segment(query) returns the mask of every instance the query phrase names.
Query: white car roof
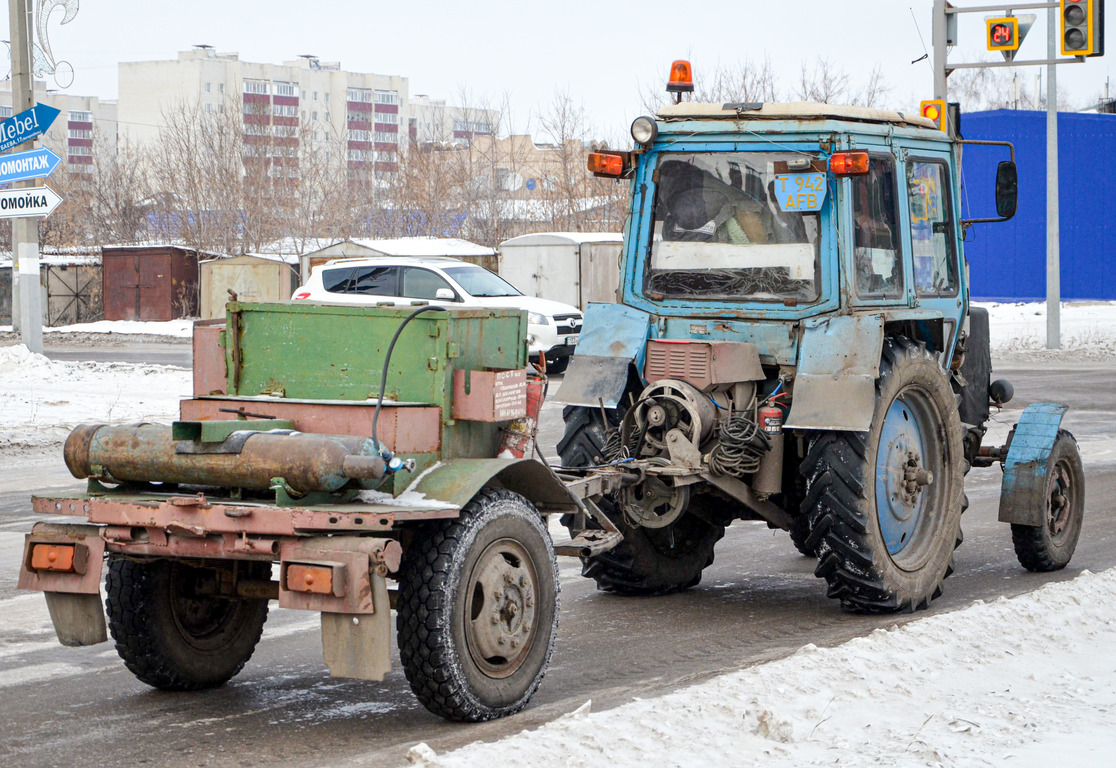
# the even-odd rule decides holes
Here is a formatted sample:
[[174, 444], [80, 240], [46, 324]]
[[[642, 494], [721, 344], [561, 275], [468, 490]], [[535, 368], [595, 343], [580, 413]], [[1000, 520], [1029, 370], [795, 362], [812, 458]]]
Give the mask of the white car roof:
[[343, 258], [330, 260], [321, 266], [335, 266], [339, 265], [352, 266], [421, 266], [442, 267], [465, 266], [483, 268], [472, 263], [451, 257], [437, 256], [415, 257], [385, 257], [375, 257]]

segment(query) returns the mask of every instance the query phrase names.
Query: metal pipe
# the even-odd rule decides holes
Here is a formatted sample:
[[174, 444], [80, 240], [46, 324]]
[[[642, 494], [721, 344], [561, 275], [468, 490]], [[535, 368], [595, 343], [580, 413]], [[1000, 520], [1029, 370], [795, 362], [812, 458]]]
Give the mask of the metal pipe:
[[354, 480], [363, 485], [384, 475], [385, 465], [374, 442], [364, 437], [296, 433], [279, 434], [264, 432], [250, 433], [238, 447], [203, 443], [201, 451], [179, 452], [179, 441], [173, 440], [171, 427], [153, 424], [115, 426], [91, 424], [76, 427], [67, 439], [64, 454], [67, 466], [75, 477], [100, 479], [110, 482], [156, 482], [252, 489], [269, 489], [273, 478], [283, 478], [289, 487], [298, 493], [339, 491]]

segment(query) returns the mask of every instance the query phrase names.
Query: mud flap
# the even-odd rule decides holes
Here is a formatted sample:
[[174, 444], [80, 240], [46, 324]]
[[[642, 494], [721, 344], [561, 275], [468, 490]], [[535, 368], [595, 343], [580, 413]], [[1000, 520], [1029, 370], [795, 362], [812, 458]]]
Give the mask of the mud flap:
[[649, 314], [621, 304], [608, 304], [593, 302], [588, 305], [584, 319], [582, 332], [558, 393], [553, 399], [560, 404], [615, 408], [624, 394], [630, 365], [634, 362], [638, 371], [642, 367], [651, 319]]
[[81, 594], [54, 592], [45, 592], [44, 595], [52, 622], [59, 641], [63, 646], [78, 647], [99, 644], [108, 640], [107, 626], [100, 594]]
[[879, 375], [879, 367], [884, 335], [882, 317], [878, 315], [853, 315], [821, 318], [805, 322], [793, 392], [793, 400], [785, 428], [865, 432], [870, 428], [875, 406], [875, 382]]
[[1030, 526], [1042, 526], [1046, 508], [1047, 464], [1063, 418], [1068, 406], [1062, 403], [1040, 402], [1027, 406], [1016, 425], [1004, 465], [998, 520], [1005, 523]]
[[368, 614], [321, 613], [321, 632], [324, 660], [330, 671], [330, 676], [379, 681], [391, 670], [390, 649], [390, 637], [391, 627], [389, 598], [385, 578], [374, 571], [371, 575], [371, 589], [374, 613]]

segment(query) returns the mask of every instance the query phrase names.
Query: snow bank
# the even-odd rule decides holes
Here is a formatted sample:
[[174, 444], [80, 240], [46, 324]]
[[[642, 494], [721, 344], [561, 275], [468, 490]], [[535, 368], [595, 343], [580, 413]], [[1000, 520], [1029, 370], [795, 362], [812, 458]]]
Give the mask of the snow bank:
[[1055, 357], [1069, 352], [1075, 356], [1101, 360], [1116, 359], [1116, 302], [1078, 302], [1062, 303], [1060, 312], [1062, 350], [1046, 350], [1046, 306], [1042, 303], [1012, 303], [974, 302], [974, 306], [986, 307], [990, 312], [991, 344], [993, 358], [1007, 356], [1029, 358]]
[[1003, 598], [883, 630], [827, 650], [808, 645], [786, 659], [731, 673], [657, 699], [639, 700], [606, 712], [591, 715], [586, 707], [534, 731], [526, 731], [491, 744], [476, 743], [439, 756], [422, 743], [407, 755], [412, 765], [443, 768], [501, 765], [626, 768], [761, 765], [774, 768], [807, 768], [813, 766], [996, 766], [1109, 765], [1116, 750], [1116, 620], [1110, 607], [1116, 599], [1116, 569], [1098, 575], [1088, 574], [1009, 600]]
[[[54, 327], [44, 327], [43, 332], [48, 334], [67, 333], [130, 334], [143, 334], [184, 338], [191, 338], [194, 320], [181, 319], [170, 321], [102, 321]], [[12, 332], [12, 326], [0, 326], [0, 332]]]
[[125, 423], [143, 420], [168, 423], [177, 417], [179, 400], [191, 393], [191, 372], [161, 366], [141, 364], [53, 361], [44, 356], [32, 353], [23, 345], [0, 347], [0, 450], [5, 456], [17, 449], [46, 446], [61, 443], [76, 424], [88, 422]]

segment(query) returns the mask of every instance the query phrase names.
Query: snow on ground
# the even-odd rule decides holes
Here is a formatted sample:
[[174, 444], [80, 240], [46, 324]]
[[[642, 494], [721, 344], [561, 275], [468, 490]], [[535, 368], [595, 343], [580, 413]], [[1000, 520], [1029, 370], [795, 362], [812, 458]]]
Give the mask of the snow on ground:
[[1116, 745], [1116, 619], [1110, 607], [1116, 600], [1116, 569], [1096, 575], [1086, 572], [1072, 581], [1047, 585], [1033, 593], [921, 619], [823, 650], [810, 644], [784, 659], [733, 672], [656, 699], [638, 700], [603, 713], [576, 711], [547, 725], [489, 744], [477, 743], [438, 756], [424, 743], [409, 751], [410, 764], [432, 768], [507, 765], [565, 768], [601, 766], [624, 768], [762, 765], [766, 768], [803, 768], [829, 766], [1111, 766]]
[[24, 345], [0, 347], [0, 452], [7, 457], [17, 450], [55, 445], [63, 441], [73, 427], [85, 422], [126, 423], [142, 420], [169, 422], [177, 418], [179, 399], [191, 393], [191, 372], [155, 365], [138, 364], [53, 361], [42, 355], [30, 353]]
[[1041, 303], [1018, 303], [974, 302], [974, 306], [984, 307], [989, 310], [992, 354], [994, 359], [1009, 356], [1018, 359], [1039, 359], [1069, 354], [1090, 359], [1111, 359], [1116, 357], [1116, 302], [1063, 302], [1060, 309], [1062, 351], [1046, 349], [1046, 305]]
[[[59, 333], [142, 334], [187, 338], [192, 335], [193, 320], [180, 319], [166, 322], [140, 321], [101, 321], [64, 326], [42, 328], [45, 333]], [[12, 326], [0, 326], [0, 333], [11, 332]]]

